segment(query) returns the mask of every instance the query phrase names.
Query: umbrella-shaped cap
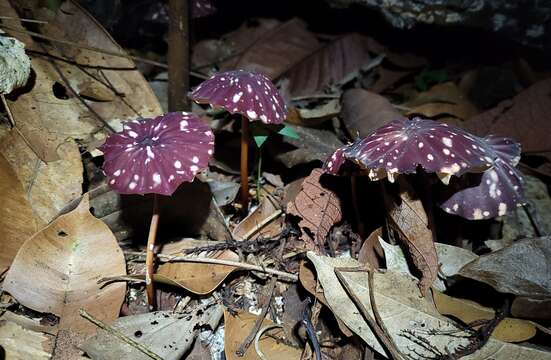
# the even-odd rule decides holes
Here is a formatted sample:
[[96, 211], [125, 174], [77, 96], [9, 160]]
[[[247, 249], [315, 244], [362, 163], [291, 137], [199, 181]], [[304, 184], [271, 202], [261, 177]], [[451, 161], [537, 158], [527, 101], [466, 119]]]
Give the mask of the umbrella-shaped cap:
[[[391, 182], [396, 174], [414, 173], [419, 165], [427, 172], [436, 173], [446, 185], [452, 175], [459, 176], [467, 172], [481, 172], [493, 166], [495, 156], [488, 150], [488, 146], [483, 140], [460, 129], [446, 124], [430, 120], [416, 118], [410, 121], [404, 120], [395, 120], [381, 127], [365, 138], [357, 141], [346, 148], [342, 153], [343, 157], [357, 164], [362, 168], [368, 170], [371, 180], [377, 180], [387, 176]], [[339, 170], [336, 165], [343, 162], [326, 162], [326, 172], [335, 173]]]
[[231, 113], [237, 113], [242, 115], [253, 121], [259, 120], [267, 124], [275, 124], [283, 122], [287, 115], [287, 109], [284, 101], [279, 92], [272, 82], [264, 75], [243, 70], [237, 70], [217, 74], [200, 84], [191, 94], [191, 98], [198, 103], [207, 103], [214, 107], [220, 107]]
[[109, 185], [118, 192], [124, 194], [140, 194], [153, 193], [165, 195], [171, 195], [182, 182], [188, 182], [192, 181], [196, 173], [208, 166], [208, 162], [214, 150], [214, 134], [208, 126], [192, 114], [183, 112], [173, 112], [151, 119], [141, 119], [125, 123], [122, 132], [112, 134], [100, 148], [104, 155], [104, 171], [108, 178]]
[[516, 167], [520, 158], [521, 149], [519, 144], [510, 139], [490, 135], [484, 139], [490, 147], [492, 154], [496, 159], [493, 167], [482, 174], [479, 184], [457, 191], [440, 206], [443, 210], [451, 214], [455, 214], [473, 220], [486, 219], [504, 215], [509, 211], [526, 202], [523, 187], [524, 182], [522, 174]]

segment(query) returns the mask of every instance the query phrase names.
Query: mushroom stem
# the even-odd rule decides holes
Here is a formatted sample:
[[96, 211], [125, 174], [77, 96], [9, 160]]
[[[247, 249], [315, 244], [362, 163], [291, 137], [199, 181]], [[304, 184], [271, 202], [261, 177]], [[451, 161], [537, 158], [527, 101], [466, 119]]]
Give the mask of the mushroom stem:
[[242, 211], [246, 213], [248, 209], [249, 198], [248, 181], [248, 158], [249, 136], [249, 128], [248, 119], [244, 116], [242, 116], [241, 141], [241, 158], [240, 167], [241, 187], [240, 202], [242, 207]]
[[154, 250], [157, 232], [159, 217], [158, 195], [154, 193], [153, 198], [153, 210], [148, 237], [146, 253], [146, 290], [147, 298], [150, 309], [153, 309], [155, 306], [155, 292], [154, 285], [152, 280], [152, 276], [154, 272]]

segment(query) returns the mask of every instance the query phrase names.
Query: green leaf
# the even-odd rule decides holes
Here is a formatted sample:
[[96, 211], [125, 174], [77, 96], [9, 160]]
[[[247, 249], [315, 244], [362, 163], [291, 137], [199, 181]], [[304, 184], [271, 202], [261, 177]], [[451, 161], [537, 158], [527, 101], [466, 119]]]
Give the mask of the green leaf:
[[46, 7], [50, 10], [54, 12], [58, 12], [57, 11], [61, 6], [64, 0], [46, 0]]
[[267, 140], [268, 136], [266, 135], [255, 135], [257, 136], [253, 136], [253, 138], [258, 148], [260, 148], [264, 143]]
[[296, 131], [291, 127], [287, 125], [285, 125], [282, 129], [278, 131], [278, 133], [284, 136], [296, 139], [300, 139], [300, 137]]
[[425, 91], [429, 89], [433, 85], [447, 81], [449, 78], [448, 74], [446, 70], [434, 70], [424, 69], [420, 74], [415, 77], [415, 85], [417, 89], [421, 91]]

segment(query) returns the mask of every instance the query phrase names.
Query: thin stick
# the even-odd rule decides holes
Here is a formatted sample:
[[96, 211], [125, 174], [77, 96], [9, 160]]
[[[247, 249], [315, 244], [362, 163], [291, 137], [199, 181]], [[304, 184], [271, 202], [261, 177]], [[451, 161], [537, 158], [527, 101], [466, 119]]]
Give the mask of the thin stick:
[[279, 217], [283, 213], [282, 210], [278, 209], [267, 217], [257, 224], [251, 229], [243, 236], [243, 240], [247, 240], [264, 227], [275, 219]]
[[168, 0], [169, 23], [168, 42], [169, 44], [167, 57], [168, 63], [168, 105], [169, 111], [188, 111], [190, 107], [190, 103], [187, 94], [189, 90], [190, 54], [189, 43], [189, 20], [190, 8], [188, 0]]
[[264, 332], [274, 328], [283, 328], [283, 326], [279, 324], [270, 324], [266, 326], [259, 330], [255, 337], [254, 342], [255, 349], [258, 356], [261, 360], [268, 360], [268, 359], [261, 350], [260, 347], [259, 341]]
[[147, 299], [151, 311], [155, 306], [155, 293], [154, 284], [152, 280], [152, 276], [154, 272], [154, 256], [155, 258], [154, 250], [159, 218], [158, 194], [153, 194], [153, 213], [150, 226], [147, 244], [146, 257], [146, 273], [145, 277], [146, 285], [146, 289]]
[[243, 213], [246, 214], [248, 209], [249, 194], [248, 185], [248, 158], [249, 136], [249, 121], [244, 115], [241, 118], [242, 129], [241, 127], [241, 149], [240, 168], [241, 186], [240, 201], [242, 208]]
[[157, 360], [162, 360], [162, 358], [150, 350], [142, 344], [135, 341], [127, 336], [121, 332], [108, 325], [104, 323], [100, 320], [95, 318], [83, 309], [79, 309], [80, 316], [81, 316], [107, 332], [112, 335], [118, 338], [124, 342], [138, 350], [151, 358]]
[[0, 99], [3, 105], [6, 110], [7, 116], [11, 127], [15, 127], [16, 126], [14, 117], [13, 116], [6, 100], [4, 95], [2, 94], [0, 94]]

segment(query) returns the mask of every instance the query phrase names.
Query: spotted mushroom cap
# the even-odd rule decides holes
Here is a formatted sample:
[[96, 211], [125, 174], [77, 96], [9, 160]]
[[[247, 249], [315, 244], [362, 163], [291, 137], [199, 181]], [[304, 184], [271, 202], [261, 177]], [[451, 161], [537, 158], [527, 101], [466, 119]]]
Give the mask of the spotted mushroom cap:
[[375, 181], [387, 176], [393, 182], [396, 174], [414, 173], [419, 165], [427, 172], [436, 173], [443, 182], [447, 185], [452, 175], [459, 176], [467, 172], [481, 172], [493, 166], [495, 156], [489, 152], [483, 140], [463, 130], [444, 123], [418, 118], [412, 120], [395, 120], [381, 127], [366, 137], [346, 147], [341, 154], [335, 153], [325, 164], [326, 171], [330, 173], [337, 173], [343, 161], [333, 161], [341, 156], [367, 170], [370, 178]]
[[195, 174], [208, 166], [208, 162], [214, 150], [214, 134], [208, 126], [192, 114], [183, 112], [173, 112], [151, 119], [140, 119], [125, 123], [122, 132], [112, 134], [100, 148], [104, 155], [104, 164], [103, 169], [108, 178], [108, 183], [113, 189], [122, 194], [140, 194], [153, 193], [165, 195], [171, 195], [181, 183], [193, 181]]
[[191, 6], [192, 19], [193, 18], [197, 18], [204, 17], [208, 16], [212, 14], [217, 10], [210, 0], [193, 0]]
[[524, 182], [521, 172], [515, 167], [520, 159], [521, 148], [519, 144], [510, 139], [491, 135], [484, 139], [496, 158], [494, 166], [483, 173], [479, 184], [459, 190], [441, 204], [441, 208], [448, 213], [458, 215], [471, 220], [487, 219], [504, 215], [509, 211], [525, 203], [525, 198], [523, 186]]
[[237, 113], [247, 117], [251, 121], [255, 121], [259, 120], [267, 124], [275, 124], [282, 123], [285, 119], [287, 115], [287, 109], [284, 101], [279, 92], [272, 82], [265, 75], [242, 70], [236, 70], [217, 74], [200, 84], [191, 94], [191, 98], [198, 103], [206, 104], [207, 103], [214, 107], [220, 107], [231, 113]]

